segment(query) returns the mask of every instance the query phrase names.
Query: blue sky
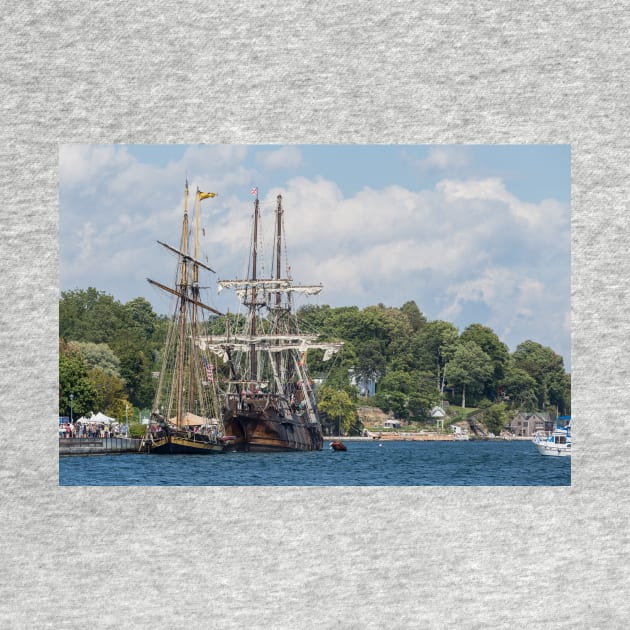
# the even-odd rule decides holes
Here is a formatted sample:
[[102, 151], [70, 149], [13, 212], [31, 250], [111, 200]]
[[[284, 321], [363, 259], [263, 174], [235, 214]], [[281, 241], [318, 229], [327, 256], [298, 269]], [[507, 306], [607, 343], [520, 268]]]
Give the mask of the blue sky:
[[570, 368], [570, 147], [566, 145], [285, 145], [66, 145], [60, 149], [60, 281], [62, 290], [93, 286], [124, 302], [139, 296], [147, 297], [158, 313], [169, 312], [171, 301], [146, 282], [146, 276], [168, 283], [173, 275], [173, 258], [155, 242], [159, 239], [178, 246], [186, 177], [192, 188], [219, 193], [217, 198], [202, 202], [203, 243], [209, 264], [219, 272], [205, 283], [212, 287], [206, 300], [222, 311], [239, 309], [231, 292], [216, 293], [216, 280], [239, 277], [246, 268], [253, 206], [250, 188], [258, 186], [263, 213], [263, 237], [273, 237], [272, 216], [277, 194], [283, 194], [289, 263], [296, 282], [325, 284], [323, 293], [308, 302], [334, 306], [384, 304], [395, 307], [413, 299], [428, 318], [452, 320], [461, 330], [474, 321], [492, 327], [511, 350], [528, 338], [552, 347]]

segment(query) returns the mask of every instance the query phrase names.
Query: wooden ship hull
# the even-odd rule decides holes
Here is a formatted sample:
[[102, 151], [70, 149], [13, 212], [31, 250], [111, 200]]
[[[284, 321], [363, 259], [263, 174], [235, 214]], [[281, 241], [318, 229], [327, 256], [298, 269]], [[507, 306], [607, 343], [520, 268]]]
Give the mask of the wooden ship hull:
[[238, 405], [235, 400], [229, 402], [223, 422], [226, 434], [230, 435], [231, 443], [228, 450], [255, 452], [310, 451], [323, 449], [323, 436], [319, 423], [308, 423], [303, 414], [282, 412], [267, 404], [268, 400], [265, 396], [257, 398], [246, 398]]
[[148, 452], [156, 454], [194, 454], [205, 455], [226, 452], [226, 443], [211, 440], [208, 436], [196, 434], [189, 431], [172, 431], [168, 433], [163, 432], [144, 441]]

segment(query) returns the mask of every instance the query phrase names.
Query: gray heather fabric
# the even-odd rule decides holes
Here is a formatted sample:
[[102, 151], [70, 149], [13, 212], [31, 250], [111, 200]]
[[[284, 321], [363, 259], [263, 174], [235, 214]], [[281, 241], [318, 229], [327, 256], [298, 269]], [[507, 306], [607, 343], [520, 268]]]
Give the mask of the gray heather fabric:
[[[55, 2], [5, 3], [0, 30], [0, 164], [1, 216], [0, 493], [0, 626], [4, 628], [622, 628], [629, 620], [627, 449], [628, 313], [626, 216], [628, 184], [628, 2], [559, 2], [295, 2]], [[576, 435], [572, 488], [59, 488], [56, 435], [58, 290], [57, 203], [58, 145], [65, 142], [184, 143], [571, 143], [573, 172], [573, 411]]]

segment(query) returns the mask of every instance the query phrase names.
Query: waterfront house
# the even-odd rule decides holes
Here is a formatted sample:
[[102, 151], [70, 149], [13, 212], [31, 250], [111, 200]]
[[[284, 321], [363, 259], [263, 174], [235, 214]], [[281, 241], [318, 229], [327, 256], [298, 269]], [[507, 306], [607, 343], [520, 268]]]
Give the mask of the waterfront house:
[[532, 437], [537, 431], [545, 431], [549, 423], [549, 418], [548, 414], [541, 412], [532, 413], [519, 411], [515, 414], [510, 423], [509, 428], [512, 434], [521, 437]]
[[356, 386], [359, 391], [359, 395], [365, 397], [374, 397], [376, 392], [376, 379], [372, 377], [367, 377], [356, 374], [354, 368], [350, 368], [348, 372], [350, 380], [350, 384]]

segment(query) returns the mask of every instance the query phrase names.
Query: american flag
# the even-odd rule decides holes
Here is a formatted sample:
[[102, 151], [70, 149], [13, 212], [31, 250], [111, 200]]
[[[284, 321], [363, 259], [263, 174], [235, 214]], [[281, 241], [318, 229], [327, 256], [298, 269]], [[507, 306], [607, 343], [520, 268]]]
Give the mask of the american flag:
[[205, 359], [204, 362], [204, 366], [206, 371], [207, 379], [208, 382], [213, 382], [213, 365], [207, 361]]
[[258, 196], [258, 189], [259, 188], [255, 187], [251, 189], [250, 194], [256, 197]]

